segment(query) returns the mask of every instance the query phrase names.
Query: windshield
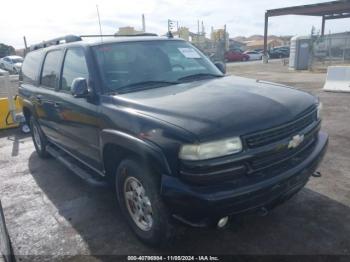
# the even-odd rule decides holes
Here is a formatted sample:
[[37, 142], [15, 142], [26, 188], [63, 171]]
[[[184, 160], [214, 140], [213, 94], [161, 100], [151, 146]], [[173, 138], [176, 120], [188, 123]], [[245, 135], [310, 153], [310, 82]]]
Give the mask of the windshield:
[[22, 63], [23, 62], [23, 58], [13, 58], [11, 59], [13, 63]]
[[143, 41], [131, 42], [113, 43], [100, 45], [93, 48], [100, 70], [103, 79], [105, 83], [110, 90], [117, 91], [127, 86], [142, 89], [142, 85], [138, 85], [139, 83], [152, 84], [158, 83], [167, 85], [176, 84], [182, 81], [194, 81], [204, 76], [214, 77], [223, 75], [210, 60], [206, 57], [198, 50], [188, 43], [183, 41], [164, 40], [158, 41]]

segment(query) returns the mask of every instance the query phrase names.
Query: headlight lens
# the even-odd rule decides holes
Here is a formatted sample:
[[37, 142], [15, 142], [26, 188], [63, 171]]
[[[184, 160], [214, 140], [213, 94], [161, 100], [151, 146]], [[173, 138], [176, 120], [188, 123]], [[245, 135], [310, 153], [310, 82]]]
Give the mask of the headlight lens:
[[317, 118], [318, 120], [321, 119], [321, 118], [322, 114], [321, 116], [322, 108], [322, 104], [320, 101], [319, 104], [317, 106]]
[[179, 158], [185, 160], [202, 160], [214, 158], [232, 154], [242, 151], [242, 145], [241, 140], [238, 136], [233, 138], [210, 142], [194, 145], [183, 145], [180, 150], [179, 154]]

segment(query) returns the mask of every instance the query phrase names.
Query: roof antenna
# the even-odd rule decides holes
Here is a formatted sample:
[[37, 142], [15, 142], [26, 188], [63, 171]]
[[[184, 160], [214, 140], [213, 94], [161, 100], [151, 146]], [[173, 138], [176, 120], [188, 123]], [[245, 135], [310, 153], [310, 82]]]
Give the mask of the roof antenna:
[[97, 4], [96, 7], [98, 19], [100, 32], [101, 42], [103, 42], [102, 29], [101, 24], [99, 11], [98, 6]]

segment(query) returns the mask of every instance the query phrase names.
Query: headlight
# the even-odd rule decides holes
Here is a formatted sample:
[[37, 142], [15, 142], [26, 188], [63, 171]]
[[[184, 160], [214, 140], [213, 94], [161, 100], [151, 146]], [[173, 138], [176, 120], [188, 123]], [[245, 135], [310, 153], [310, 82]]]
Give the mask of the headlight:
[[179, 158], [185, 160], [202, 160], [214, 158], [232, 154], [242, 151], [242, 145], [241, 140], [238, 136], [233, 138], [210, 142], [194, 145], [183, 145], [180, 150], [179, 154]]
[[320, 101], [319, 104], [317, 106], [317, 120], [321, 119], [322, 104]]

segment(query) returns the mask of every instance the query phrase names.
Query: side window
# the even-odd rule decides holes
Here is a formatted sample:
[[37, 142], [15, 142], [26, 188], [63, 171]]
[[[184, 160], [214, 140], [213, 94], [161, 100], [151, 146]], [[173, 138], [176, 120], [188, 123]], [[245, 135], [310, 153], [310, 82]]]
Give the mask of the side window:
[[74, 79], [80, 77], [84, 78], [88, 80], [89, 75], [88, 74], [88, 69], [83, 49], [79, 48], [73, 48], [67, 50], [66, 55], [64, 61], [62, 76], [62, 80], [61, 89], [66, 91], [70, 91], [71, 86]]
[[41, 84], [44, 86], [51, 88], [55, 88], [58, 86], [60, 70], [60, 63], [62, 51], [60, 50], [55, 50], [57, 51], [52, 51], [48, 52], [45, 58], [41, 78]]
[[21, 74], [23, 81], [23, 83], [28, 83], [32, 84], [38, 81], [39, 72], [42, 58], [42, 51], [32, 51], [27, 54], [24, 60], [21, 70]]

